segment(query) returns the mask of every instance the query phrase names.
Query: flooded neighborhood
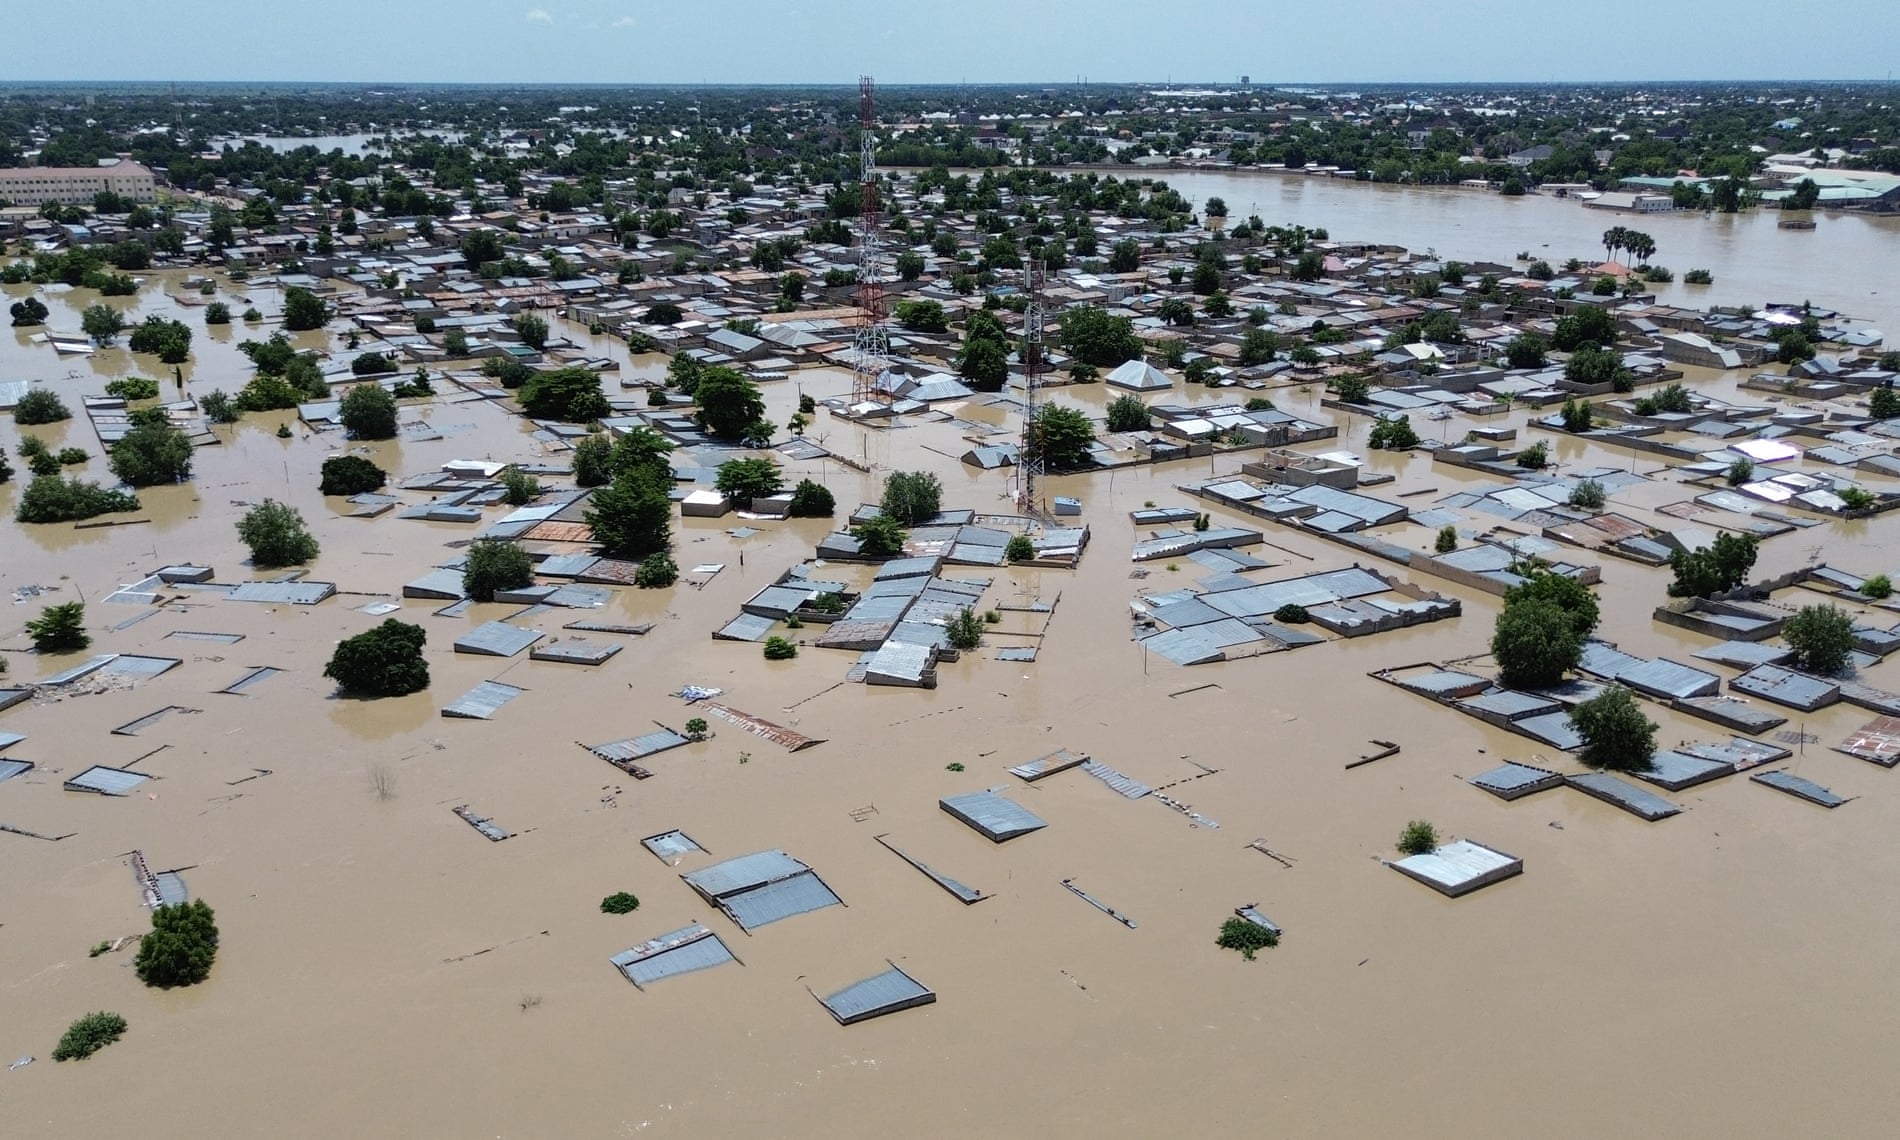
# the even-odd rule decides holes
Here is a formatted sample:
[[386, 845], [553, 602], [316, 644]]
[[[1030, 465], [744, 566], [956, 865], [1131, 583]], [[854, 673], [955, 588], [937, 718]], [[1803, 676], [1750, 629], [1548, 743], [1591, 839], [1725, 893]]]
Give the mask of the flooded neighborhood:
[[[1876, 1136], [1900, 1107], [1883, 1065], [1894, 1047], [1900, 751], [1900, 546], [1900, 298], [1888, 119], [1841, 94], [1127, 87], [999, 94], [865, 80], [823, 89], [557, 91], [1, 91], [0, 284], [13, 324], [0, 339], [0, 846], [0, 1095], [12, 1135], [535, 1136], [1071, 1135]], [[1317, 151], [1327, 131], [1365, 149], [1358, 171]]]

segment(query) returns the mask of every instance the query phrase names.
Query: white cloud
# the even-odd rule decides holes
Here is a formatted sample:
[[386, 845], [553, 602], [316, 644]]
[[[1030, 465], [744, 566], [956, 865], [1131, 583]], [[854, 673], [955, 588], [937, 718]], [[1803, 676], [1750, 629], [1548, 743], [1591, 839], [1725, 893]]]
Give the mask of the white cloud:
[[629, 28], [634, 27], [637, 23], [636, 17], [631, 16], [623, 16], [613, 21], [611, 26], [617, 28]]
[[535, 23], [550, 24], [554, 22], [553, 16], [546, 10], [542, 8], [534, 8], [527, 11], [525, 17], [526, 21]]

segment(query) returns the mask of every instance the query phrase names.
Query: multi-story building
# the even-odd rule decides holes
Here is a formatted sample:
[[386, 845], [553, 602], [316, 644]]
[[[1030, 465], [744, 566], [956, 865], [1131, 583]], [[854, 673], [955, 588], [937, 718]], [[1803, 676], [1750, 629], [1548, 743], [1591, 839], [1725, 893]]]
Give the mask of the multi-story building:
[[153, 203], [156, 199], [156, 181], [151, 169], [127, 159], [109, 164], [92, 167], [46, 167], [0, 168], [0, 198], [17, 205], [38, 206], [50, 201], [65, 205], [90, 206], [99, 192], [108, 190], [135, 203]]

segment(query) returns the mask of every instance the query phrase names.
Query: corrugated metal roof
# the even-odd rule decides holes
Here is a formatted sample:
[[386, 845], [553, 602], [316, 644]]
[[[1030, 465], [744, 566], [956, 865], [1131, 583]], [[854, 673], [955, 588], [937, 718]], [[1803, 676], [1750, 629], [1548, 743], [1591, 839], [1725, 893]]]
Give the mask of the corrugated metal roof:
[[4, 781], [31, 770], [34, 766], [33, 762], [15, 759], [13, 760], [0, 760], [0, 781]]
[[251, 670], [244, 676], [217, 692], [223, 694], [242, 694], [253, 686], [278, 674], [282, 671], [274, 667], [260, 667]]
[[848, 986], [819, 1000], [842, 1026], [864, 1020], [935, 1002], [936, 994], [893, 965], [889, 970]]
[[591, 746], [588, 750], [608, 760], [633, 760], [691, 743], [687, 738], [670, 730], [662, 729], [632, 738]]
[[1097, 761], [1090, 760], [1082, 765], [1083, 771], [1092, 777], [1102, 781], [1119, 794], [1131, 799], [1138, 799], [1149, 794], [1152, 790], [1149, 786]]
[[814, 872], [807, 871], [788, 878], [749, 890], [720, 897], [718, 904], [732, 920], [744, 929], [749, 930], [797, 915], [840, 904], [840, 900]]
[[112, 661], [116, 654], [105, 654], [92, 657], [82, 664], [60, 672], [40, 682], [41, 686], [52, 686], [64, 684], [79, 679], [99, 670]]
[[63, 787], [70, 791], [83, 791], [116, 796], [126, 795], [151, 777], [142, 773], [96, 765], [64, 781]]
[[811, 870], [809, 866], [780, 850], [775, 849], [736, 857], [682, 876], [683, 880], [710, 901], [716, 901], [726, 895], [753, 889]]
[[1391, 864], [1395, 869], [1448, 895], [1456, 896], [1523, 871], [1521, 859], [1468, 840], [1459, 840], [1427, 853], [1407, 857]]
[[448, 569], [436, 569], [406, 584], [403, 588], [403, 596], [408, 598], [459, 599], [465, 597], [463, 571]]
[[1498, 767], [1471, 778], [1469, 783], [1506, 799], [1512, 799], [1562, 784], [1562, 778], [1558, 773], [1528, 765], [1508, 762]]
[[1047, 823], [1033, 813], [993, 791], [986, 790], [939, 799], [940, 808], [973, 828], [994, 842], [1002, 842], [1046, 827]]
[[641, 839], [642, 844], [657, 857], [670, 866], [676, 866], [686, 856], [694, 852], [702, 852], [704, 848], [682, 831], [674, 830]]
[[443, 708], [441, 714], [445, 717], [488, 720], [506, 704], [522, 693], [524, 689], [497, 681], [484, 681]]
[[1824, 807], [1833, 808], [1848, 802], [1848, 798], [1843, 797], [1823, 786], [1800, 777], [1794, 776], [1783, 770], [1753, 774], [1752, 780], [1788, 793]]
[[1650, 792], [1607, 773], [1594, 772], [1567, 776], [1565, 782], [1585, 793], [1651, 821], [1658, 820], [1679, 813], [1681, 809], [1676, 805]]
[[176, 872], [160, 872], [154, 878], [160, 905], [169, 906], [182, 905], [190, 900], [189, 890], [181, 875]]
[[282, 582], [246, 582], [235, 587], [226, 596], [234, 601], [279, 604], [314, 605], [336, 593], [335, 583], [304, 581]]
[[743, 613], [712, 634], [715, 639], [757, 642], [770, 635], [776, 624], [775, 619], [762, 615]]
[[0, 752], [13, 745], [27, 739], [25, 734], [6, 731], [0, 731]]
[[107, 673], [137, 679], [141, 679], [158, 676], [181, 664], [182, 659], [131, 654], [117, 654], [102, 669]]
[[879, 682], [918, 685], [925, 683], [933, 674], [934, 649], [930, 646], [890, 640], [873, 655], [867, 670], [866, 680], [873, 683]]
[[597, 666], [610, 659], [622, 650], [622, 645], [591, 641], [581, 638], [567, 638], [550, 644], [536, 647], [530, 651], [530, 660]]
[[454, 652], [502, 657], [509, 657], [521, 652], [545, 636], [542, 632], [530, 628], [514, 626], [498, 621], [489, 621], [457, 639], [453, 644]]
[[612, 956], [610, 960], [635, 986], [642, 987], [658, 980], [713, 967], [737, 960], [719, 937], [701, 924], [695, 923]]

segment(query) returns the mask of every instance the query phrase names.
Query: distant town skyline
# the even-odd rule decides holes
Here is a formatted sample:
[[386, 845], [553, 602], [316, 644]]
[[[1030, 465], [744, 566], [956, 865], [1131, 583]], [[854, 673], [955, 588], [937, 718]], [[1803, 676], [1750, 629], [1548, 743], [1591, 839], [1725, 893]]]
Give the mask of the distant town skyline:
[[1324, 3], [1098, 0], [1084, 4], [972, 0], [950, 7], [852, 4], [839, 0], [747, 0], [715, 5], [658, 4], [648, 0], [338, 0], [289, 12], [198, 0], [177, 0], [155, 11], [146, 0], [93, 0], [83, 11], [86, 26], [103, 34], [75, 38], [74, 13], [42, 5], [16, 4], [6, 17], [12, 51], [4, 78], [16, 81], [246, 81], [600, 84], [848, 83], [867, 73], [888, 84], [969, 83], [1233, 83], [1246, 74], [1256, 86], [1309, 83], [1577, 82], [1891, 79], [1891, 44], [1900, 39], [1900, 7], [1804, 8], [1779, 0], [1730, 0], [1717, 11], [1662, 4], [1640, 10], [1499, 0], [1328, 0]]

